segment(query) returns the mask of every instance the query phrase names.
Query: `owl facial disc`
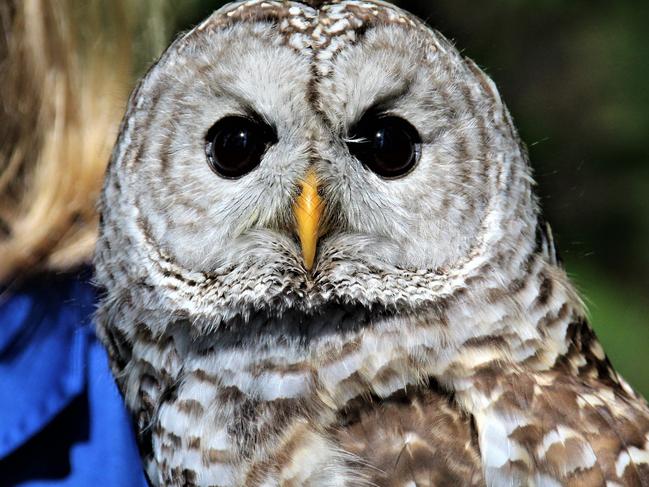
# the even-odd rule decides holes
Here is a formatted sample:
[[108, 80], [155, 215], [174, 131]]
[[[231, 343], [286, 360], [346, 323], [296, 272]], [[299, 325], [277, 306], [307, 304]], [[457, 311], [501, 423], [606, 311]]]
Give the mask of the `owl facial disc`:
[[536, 215], [529, 168], [508, 114], [492, 82], [444, 38], [407, 13], [382, 2], [335, 1], [313, 8], [294, 2], [252, 0], [230, 4], [175, 41], [141, 83], [126, 117], [102, 195], [103, 226], [96, 259], [102, 285], [112, 288], [111, 268], [125, 269], [142, 288], [137, 291], [169, 312], [199, 320], [208, 328], [237, 316], [272, 308], [278, 313], [290, 309], [316, 310], [334, 301], [370, 307], [417, 308], [441, 301], [488, 271], [495, 255], [506, 255], [523, 242], [534, 242]]

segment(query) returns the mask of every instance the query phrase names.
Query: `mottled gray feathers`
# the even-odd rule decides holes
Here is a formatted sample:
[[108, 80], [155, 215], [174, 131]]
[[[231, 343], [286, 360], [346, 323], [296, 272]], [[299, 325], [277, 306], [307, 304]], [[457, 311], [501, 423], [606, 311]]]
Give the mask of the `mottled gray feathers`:
[[[409, 14], [380, 1], [289, 2], [251, 0], [229, 4], [173, 43], [147, 74], [131, 98], [109, 169], [101, 199], [102, 224], [95, 259], [97, 283], [105, 289], [97, 315], [98, 334], [109, 351], [112, 370], [136, 425], [147, 474], [153, 486], [441, 486], [446, 485], [649, 486], [649, 408], [612, 367], [586, 319], [585, 309], [560, 263], [551, 231], [540, 215], [526, 151], [493, 82], [440, 35]], [[414, 168], [402, 178], [384, 180], [351, 155], [348, 144], [355, 123], [371, 110], [407, 120], [421, 137], [421, 155]], [[208, 167], [205, 136], [218, 119], [252, 114], [276, 129], [277, 139], [254, 170], [239, 179], [221, 178]], [[314, 268], [305, 266], [295, 230], [294, 204], [304, 178], [315, 172], [324, 206]]]

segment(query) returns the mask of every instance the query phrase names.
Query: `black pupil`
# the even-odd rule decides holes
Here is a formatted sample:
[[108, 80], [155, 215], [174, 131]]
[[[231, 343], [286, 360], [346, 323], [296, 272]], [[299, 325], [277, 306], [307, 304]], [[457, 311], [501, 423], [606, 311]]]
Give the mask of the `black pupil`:
[[407, 121], [395, 116], [384, 116], [366, 115], [357, 125], [352, 132], [352, 141], [348, 144], [351, 153], [356, 157], [368, 168], [379, 175], [386, 178], [393, 178], [401, 176], [408, 172], [416, 163], [420, 155], [421, 139], [415, 128]]
[[232, 178], [243, 176], [258, 166], [268, 146], [275, 142], [276, 138], [271, 127], [262, 122], [244, 117], [234, 116], [229, 116], [218, 121], [208, 132], [206, 139], [208, 160], [213, 169], [221, 176]]

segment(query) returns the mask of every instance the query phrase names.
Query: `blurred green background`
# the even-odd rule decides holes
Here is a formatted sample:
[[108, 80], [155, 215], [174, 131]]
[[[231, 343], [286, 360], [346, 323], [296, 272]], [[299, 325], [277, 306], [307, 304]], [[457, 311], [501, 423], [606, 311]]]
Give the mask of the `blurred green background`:
[[[563, 0], [491, 0], [479, 3], [471, 0], [409, 1], [396, 3], [422, 18], [455, 42], [462, 52], [473, 59], [494, 79], [511, 111], [523, 139], [528, 145], [546, 217], [552, 224], [566, 267], [589, 306], [593, 324], [613, 363], [638, 390], [649, 398], [649, 34], [649, 3], [630, 0], [612, 2]], [[205, 0], [169, 0], [169, 14], [174, 16], [175, 30], [187, 29], [224, 3]]]

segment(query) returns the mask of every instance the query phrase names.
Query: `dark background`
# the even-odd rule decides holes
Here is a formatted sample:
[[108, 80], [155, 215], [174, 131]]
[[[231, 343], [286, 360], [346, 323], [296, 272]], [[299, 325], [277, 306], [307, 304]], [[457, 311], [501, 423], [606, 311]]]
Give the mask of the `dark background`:
[[[454, 0], [424, 1], [398, 1], [400, 6], [416, 14], [451, 39], [465, 55], [471, 57], [494, 79], [511, 111], [523, 139], [528, 146], [546, 218], [551, 222], [567, 269], [587, 302], [594, 326], [614, 364], [636, 388], [649, 397], [649, 25], [649, 3], [629, 0], [611, 2], [563, 0]], [[174, 0], [169, 13], [175, 16], [176, 30], [188, 29], [223, 3], [205, 0]]]

